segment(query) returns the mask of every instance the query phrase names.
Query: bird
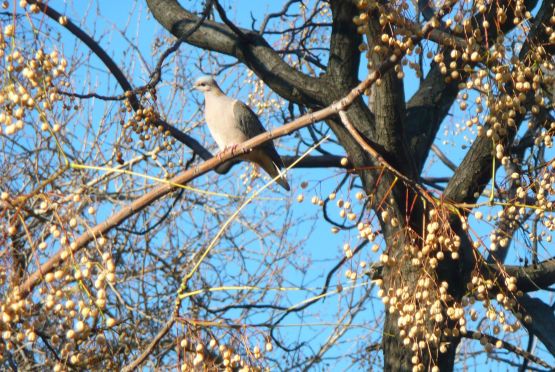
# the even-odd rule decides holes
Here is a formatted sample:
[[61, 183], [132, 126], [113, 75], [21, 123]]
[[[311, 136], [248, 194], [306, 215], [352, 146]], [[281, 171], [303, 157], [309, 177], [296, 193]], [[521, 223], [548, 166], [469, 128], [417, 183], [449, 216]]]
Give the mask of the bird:
[[[195, 81], [192, 88], [204, 93], [205, 105], [204, 109], [205, 119], [211, 134], [221, 151], [234, 147], [266, 131], [256, 114], [242, 101], [226, 96], [212, 76], [202, 76]], [[270, 140], [258, 146], [240, 158], [255, 163], [264, 169], [280, 186], [289, 191], [290, 187], [285, 175], [282, 171], [284, 165], [282, 160], [275, 148], [274, 143]]]

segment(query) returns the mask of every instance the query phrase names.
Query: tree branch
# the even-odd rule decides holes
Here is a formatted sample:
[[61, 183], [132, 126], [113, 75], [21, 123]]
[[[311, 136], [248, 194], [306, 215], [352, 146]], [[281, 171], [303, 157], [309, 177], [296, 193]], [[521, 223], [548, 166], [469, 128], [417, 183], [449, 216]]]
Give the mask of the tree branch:
[[[530, 292], [542, 289], [546, 289], [555, 283], [555, 257], [537, 264], [524, 267], [520, 266], [504, 266], [503, 268], [508, 274], [517, 278], [517, 287], [524, 292]], [[498, 266], [493, 264], [490, 266]]]
[[330, 3], [332, 15], [332, 24], [329, 59], [327, 73], [334, 81], [337, 86], [347, 89], [356, 84], [359, 70], [361, 52], [357, 49], [362, 41], [362, 36], [357, 32], [357, 28], [352, 19], [359, 13], [353, 0], [334, 0]]
[[[207, 21], [185, 41], [188, 43], [200, 48], [217, 52], [234, 57], [246, 65], [266, 83], [275, 92], [286, 99], [294, 102], [310, 106], [325, 106], [322, 93], [326, 91], [325, 83], [322, 78], [312, 78], [293, 68], [283, 61], [262, 36], [249, 30], [237, 28], [244, 35], [248, 42], [239, 39], [235, 32], [226, 25], [212, 21]], [[175, 0], [147, 0], [148, 6], [159, 23], [179, 39], [199, 17], [186, 10]]]
[[500, 342], [500, 347], [506, 350], [522, 357], [543, 367], [548, 368], [553, 368], [549, 364], [540, 358], [536, 356], [517, 346], [511, 344], [496, 337], [481, 332], [469, 330], [462, 336], [469, 339], [479, 340], [485, 338], [490, 345], [495, 345]]
[[524, 322], [525, 327], [528, 329], [529, 333], [535, 335], [542, 342], [552, 355], [555, 355], [555, 315], [553, 309], [538, 298], [531, 298], [528, 294], [524, 294], [524, 296], [518, 298], [518, 304], [526, 311], [524, 312], [532, 317], [532, 322], [528, 323]]
[[138, 358], [137, 358], [130, 364], [122, 369], [122, 372], [127, 372], [132, 371], [139, 367], [144, 361], [152, 352], [157, 345], [164, 336], [170, 331], [172, 327], [175, 323], [175, 318], [173, 315], [165, 324], [160, 330]]
[[266, 15], [262, 22], [259, 30], [259, 34], [263, 35], [265, 31], [269, 21], [273, 18], [284, 16], [287, 12], [292, 4], [302, 2], [302, 0], [288, 0], [283, 6], [281, 10], [277, 12], [273, 13], [270, 13]]
[[[514, 276], [517, 280], [516, 285], [517, 289], [526, 292], [530, 292], [542, 289], [546, 289], [555, 283], [555, 258], [540, 262], [536, 265], [532, 265], [524, 267], [520, 266], [504, 266], [497, 264], [482, 264], [482, 271], [485, 276], [496, 282], [504, 283], [504, 279], [508, 276]], [[369, 266], [373, 269], [367, 273], [373, 280], [382, 279], [383, 264], [377, 263]], [[496, 290], [492, 290], [491, 293], [493, 295], [499, 292]]]

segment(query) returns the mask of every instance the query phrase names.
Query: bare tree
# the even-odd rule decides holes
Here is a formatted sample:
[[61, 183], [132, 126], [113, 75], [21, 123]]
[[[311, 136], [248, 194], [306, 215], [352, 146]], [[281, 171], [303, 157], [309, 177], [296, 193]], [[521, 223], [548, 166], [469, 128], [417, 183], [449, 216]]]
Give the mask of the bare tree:
[[[326, 364], [385, 370], [448, 371], [471, 360], [534, 370], [552, 369], [555, 352], [555, 317], [549, 294], [555, 281], [555, 261], [552, 248], [554, 163], [552, 149], [555, 24], [554, 1], [508, 1], [385, 2], [366, 0], [291, 0], [282, 2], [275, 12], [246, 15], [249, 11], [231, 1], [179, 2], [175, 0], [151, 0], [130, 6], [128, 21], [109, 26], [99, 4], [74, 8], [70, 1], [63, 14], [55, 2], [24, 0], [2, 3], [0, 45], [4, 78], [0, 88], [1, 180], [0, 223], [1, 363], [9, 369], [135, 369], [141, 366], [189, 370], [326, 369]], [[273, 129], [215, 157], [208, 150], [200, 103], [189, 92], [192, 70], [216, 75], [235, 96], [248, 92], [247, 101]], [[319, 168], [317, 181], [292, 182], [295, 194], [282, 194], [252, 166], [237, 166], [237, 156], [269, 140], [281, 137], [280, 149], [293, 180], [302, 179], [302, 169]], [[320, 258], [310, 255], [311, 233], [329, 225], [331, 236], [344, 237], [342, 248], [322, 247]], [[151, 57], [139, 46], [154, 36], [142, 32], [146, 9], [167, 32], [153, 40]], [[122, 48], [105, 36], [119, 33], [129, 46], [118, 61], [111, 53]], [[285, 321], [293, 318], [299, 330], [290, 332]], [[334, 319], [331, 324], [311, 320]], [[326, 335], [315, 329], [325, 325]]]

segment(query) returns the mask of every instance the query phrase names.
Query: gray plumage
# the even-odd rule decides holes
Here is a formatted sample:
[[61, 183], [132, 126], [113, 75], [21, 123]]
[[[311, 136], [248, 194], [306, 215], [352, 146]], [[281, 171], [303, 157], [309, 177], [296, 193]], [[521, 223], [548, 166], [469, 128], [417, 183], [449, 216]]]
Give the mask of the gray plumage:
[[[226, 96], [212, 77], [206, 76], [198, 79], [192, 87], [203, 92], [205, 97], [205, 118], [212, 136], [221, 150], [235, 146], [266, 131], [255, 113], [241, 101]], [[279, 177], [275, 181], [289, 192], [290, 188], [285, 175], [279, 173], [284, 166], [282, 161], [276, 150], [272, 141], [267, 141], [241, 157], [245, 160], [253, 162], [259, 165], [273, 178]]]

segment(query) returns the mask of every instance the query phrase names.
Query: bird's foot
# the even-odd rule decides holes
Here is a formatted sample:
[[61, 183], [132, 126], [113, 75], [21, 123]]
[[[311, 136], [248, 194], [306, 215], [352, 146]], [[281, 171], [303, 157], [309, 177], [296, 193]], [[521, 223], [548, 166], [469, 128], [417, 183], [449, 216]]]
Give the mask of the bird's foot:
[[224, 151], [228, 151], [228, 149], [231, 153], [233, 155], [239, 144], [232, 144], [234, 145], [229, 145], [225, 147]]
[[222, 151], [219, 152], [217, 156], [220, 161], [223, 159], [223, 154], [227, 152], [228, 151], [230, 151], [233, 156], [234, 152], [239, 145], [240, 144], [234, 144], [232, 145], [228, 145], [223, 148]]

